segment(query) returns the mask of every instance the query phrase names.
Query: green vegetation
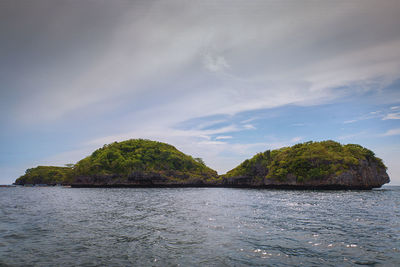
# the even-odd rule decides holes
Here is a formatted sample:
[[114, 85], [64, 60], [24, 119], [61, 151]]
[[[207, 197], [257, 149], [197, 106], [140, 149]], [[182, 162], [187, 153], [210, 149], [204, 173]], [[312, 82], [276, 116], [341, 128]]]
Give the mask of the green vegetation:
[[73, 170], [71, 167], [66, 167], [44, 166], [37, 166], [39, 167], [27, 169], [24, 175], [18, 178], [15, 183], [20, 185], [29, 184], [47, 184], [51, 185], [60, 184], [70, 184], [72, 180], [72, 176]]
[[198, 184], [221, 185], [225, 182], [224, 178], [251, 178], [251, 184], [261, 184], [266, 179], [284, 181], [289, 177], [299, 182], [322, 179], [334, 175], [339, 175], [348, 170], [360, 168], [360, 164], [369, 164], [385, 170], [386, 168], [381, 159], [377, 158], [372, 151], [355, 144], [342, 145], [334, 141], [312, 142], [303, 143], [292, 146], [257, 154], [252, 158], [245, 161], [222, 177], [219, 177], [215, 171], [207, 167], [201, 158], [194, 158], [179, 151], [171, 145], [154, 141], [139, 139], [134, 139], [121, 142], [114, 142], [94, 151], [91, 155], [74, 164], [68, 164], [64, 167], [40, 166], [27, 170], [25, 174], [16, 180], [16, 184], [98, 184], [102, 185], [113, 184], [146, 184], [181, 184], [194, 185]]
[[373, 152], [359, 145], [351, 144], [345, 145], [329, 140], [330, 141], [300, 143], [293, 146], [270, 151], [269, 149], [263, 153], [259, 153], [250, 159], [246, 160], [237, 167], [227, 173], [224, 177], [249, 177], [257, 179], [270, 178], [276, 179], [284, 181], [289, 174], [294, 175], [299, 182], [315, 179], [319, 179], [331, 175], [339, 175], [343, 172], [359, 165], [361, 160], [366, 160], [369, 162], [375, 162], [379, 168], [386, 168], [381, 159], [377, 158]]
[[83, 177], [104, 176], [109, 176], [111, 175], [126, 178], [135, 173], [151, 173], [152, 175], [164, 177], [171, 179], [191, 179], [195, 178], [204, 179], [209, 179], [217, 177], [217, 173], [213, 170], [207, 167], [199, 157], [195, 159], [179, 151], [174, 147], [168, 144], [154, 141], [139, 139], [134, 139], [125, 141], [112, 143], [96, 150], [90, 156], [83, 159], [74, 166], [75, 175]]

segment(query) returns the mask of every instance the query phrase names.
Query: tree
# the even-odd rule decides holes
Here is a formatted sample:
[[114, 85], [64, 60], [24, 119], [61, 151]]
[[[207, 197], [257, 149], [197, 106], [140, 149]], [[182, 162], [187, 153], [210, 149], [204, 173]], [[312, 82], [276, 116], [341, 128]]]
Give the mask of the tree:
[[203, 165], [205, 165], [205, 163], [202, 158], [194, 158], [194, 160]]

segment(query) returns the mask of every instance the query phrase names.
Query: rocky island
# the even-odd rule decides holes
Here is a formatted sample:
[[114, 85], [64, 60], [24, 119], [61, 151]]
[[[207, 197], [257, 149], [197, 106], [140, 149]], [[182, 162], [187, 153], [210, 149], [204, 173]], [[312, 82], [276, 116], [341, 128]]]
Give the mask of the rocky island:
[[73, 181], [73, 170], [72, 166], [68, 167], [46, 166], [38, 166], [38, 167], [27, 169], [24, 175], [23, 175], [16, 180], [14, 184], [19, 185], [36, 185], [40, 184], [45, 185], [55, 185], [59, 184], [64, 185], [70, 185]]
[[90, 156], [83, 159], [74, 166], [74, 173], [75, 179], [73, 185], [78, 186], [152, 186], [214, 184], [218, 177], [217, 172], [207, 167], [201, 159], [196, 159], [181, 152], [171, 145], [154, 141], [139, 139], [133, 139], [122, 142], [115, 142], [93, 152]]
[[291, 147], [286, 147], [272, 151], [268, 150], [263, 153], [259, 153], [252, 158], [245, 161], [222, 177], [225, 185], [239, 186], [241, 185], [253, 187], [310, 189], [367, 189], [378, 188], [390, 181], [386, 171], [386, 167], [380, 158], [377, 158], [372, 151], [359, 145], [352, 144], [342, 145], [337, 142], [329, 140], [320, 142], [308, 142], [297, 144]]
[[334, 141], [308, 142], [275, 150], [268, 150], [245, 161], [224, 175], [218, 175], [217, 172], [206, 166], [201, 158], [194, 158], [181, 152], [171, 145], [154, 141], [139, 139], [133, 139], [125, 141], [112, 143], [94, 151], [91, 155], [68, 167], [41, 166], [27, 170], [26, 174], [17, 179], [15, 183], [20, 185], [29, 184], [62, 184], [74, 187], [242, 187], [265, 188], [306, 189], [370, 189], [379, 187], [390, 181], [386, 171], [386, 166], [372, 151], [361, 146], [352, 144], [344, 145]]

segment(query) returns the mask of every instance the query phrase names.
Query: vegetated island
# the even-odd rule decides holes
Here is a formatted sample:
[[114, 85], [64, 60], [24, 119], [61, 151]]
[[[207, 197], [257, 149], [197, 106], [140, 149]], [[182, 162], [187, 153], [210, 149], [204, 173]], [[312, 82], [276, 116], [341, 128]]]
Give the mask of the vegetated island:
[[377, 188], [390, 181], [384, 163], [370, 150], [359, 145], [351, 144], [343, 145], [335, 141], [307, 142], [274, 150], [268, 150], [242, 162], [239, 166], [229, 171], [224, 175], [218, 175], [217, 172], [206, 166], [202, 159], [192, 157], [181, 152], [171, 145], [159, 142], [141, 139], [132, 139], [121, 142], [114, 142], [94, 151], [91, 155], [81, 160], [74, 165], [70, 164], [66, 167], [40, 166], [27, 170], [25, 174], [16, 180], [15, 184], [20, 185], [34, 184], [63, 185], [70, 185], [74, 187], [236, 187], [298, 189], [368, 189]]
[[68, 167], [46, 166], [40, 166], [33, 168], [27, 169], [24, 175], [23, 175], [16, 180], [14, 184], [19, 185], [70, 185], [73, 181], [73, 167], [72, 169], [73, 163]]

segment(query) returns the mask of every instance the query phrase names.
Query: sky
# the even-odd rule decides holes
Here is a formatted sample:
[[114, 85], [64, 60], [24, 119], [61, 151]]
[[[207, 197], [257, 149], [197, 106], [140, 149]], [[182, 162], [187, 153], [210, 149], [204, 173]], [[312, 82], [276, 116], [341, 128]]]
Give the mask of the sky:
[[39, 165], [62, 165], [77, 162], [105, 144], [135, 138], [143, 138], [170, 143], [183, 152], [203, 159], [207, 165], [223, 174], [256, 153], [308, 141], [335, 140], [343, 144], [356, 143], [373, 150], [387, 165], [392, 185], [400, 185], [400, 55], [400, 1], [379, 0], [313, 1], [294, 0], [237, 1], [207, 0], [202, 1], [102, 0], [0, 0], [0, 184], [11, 184], [29, 168]]

